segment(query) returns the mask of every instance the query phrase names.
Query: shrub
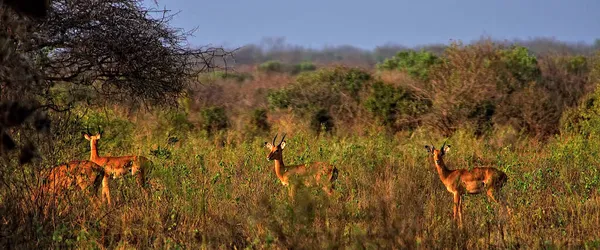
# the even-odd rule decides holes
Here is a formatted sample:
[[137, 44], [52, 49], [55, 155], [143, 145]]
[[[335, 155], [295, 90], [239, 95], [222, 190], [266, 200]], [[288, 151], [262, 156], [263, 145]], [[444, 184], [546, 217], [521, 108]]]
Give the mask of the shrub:
[[566, 67], [568, 72], [572, 74], [580, 74], [588, 71], [587, 58], [583, 56], [573, 56], [568, 60], [567, 65]]
[[403, 51], [399, 52], [393, 57], [385, 60], [384, 62], [377, 65], [378, 69], [383, 70], [398, 70], [406, 72], [413, 77], [423, 80], [427, 80], [429, 77], [429, 71], [432, 66], [440, 63], [439, 58], [430, 52], [424, 51], [420, 51], [418, 52], [411, 50], [407, 51]]
[[253, 76], [252, 75], [248, 73], [232, 72], [221, 71], [217, 71], [213, 73], [212, 73], [215, 78], [219, 79], [223, 79], [225, 80], [230, 79], [234, 80], [238, 82], [242, 82], [248, 80], [252, 80]]
[[497, 47], [492, 43], [483, 43], [466, 46], [459, 44], [453, 44], [446, 49], [444, 56], [444, 62], [432, 67], [430, 73], [430, 82], [422, 85], [421, 89], [425, 95], [432, 103], [431, 113], [426, 116], [424, 122], [445, 135], [450, 134], [461, 127], [470, 126], [477, 126], [483, 121], [488, 120], [491, 112], [496, 110], [490, 108], [490, 104], [495, 105], [502, 95], [498, 88], [500, 82], [511, 78], [502, 67], [497, 52]]
[[419, 99], [412, 93], [400, 87], [395, 87], [391, 85], [380, 82], [375, 82], [371, 87], [371, 92], [365, 102], [366, 109], [381, 122], [386, 126], [395, 130], [410, 128], [415, 128], [418, 124], [418, 116], [426, 113], [430, 105], [428, 101]]
[[595, 92], [591, 94], [583, 100], [579, 106], [566, 111], [561, 118], [560, 125], [560, 131], [564, 134], [578, 134], [586, 137], [592, 134], [600, 134], [600, 85], [598, 85]]
[[286, 88], [269, 92], [267, 99], [271, 108], [282, 109], [289, 108], [294, 112], [303, 116], [308, 116], [317, 113], [321, 110], [327, 110], [329, 114], [338, 119], [347, 120], [354, 116], [358, 110], [359, 105], [359, 92], [371, 79], [371, 75], [358, 69], [339, 67], [329, 69], [323, 69], [313, 72], [308, 72], [302, 73], [296, 77], [295, 81]]
[[[531, 54], [527, 48], [519, 46], [513, 46], [512, 48], [499, 50], [500, 61], [503, 63], [503, 67], [510, 72], [511, 76], [516, 79], [517, 86], [508, 86], [508, 91], [513, 91], [522, 87], [530, 82], [539, 80], [541, 74], [540, 69], [538, 66], [537, 58], [532, 54]], [[516, 81], [508, 81], [505, 80], [507, 84]]]
[[222, 130], [227, 129], [229, 125], [229, 121], [224, 109], [225, 108], [219, 107], [209, 107], [201, 110], [202, 124], [202, 129], [206, 131], [209, 136], [218, 131]]
[[324, 132], [330, 132], [333, 130], [334, 126], [333, 118], [328, 114], [327, 110], [321, 109], [316, 112], [312, 115], [311, 120], [310, 126], [312, 130], [313, 131], [317, 133]]
[[313, 63], [309, 62], [302, 62], [302, 63], [294, 65], [294, 66], [291, 73], [293, 74], [297, 74], [303, 72], [315, 71], [317, 68]]
[[249, 126], [249, 130], [255, 133], [266, 132], [270, 130], [270, 125], [267, 120], [267, 110], [265, 109], [259, 108], [254, 110], [253, 109], [252, 115], [250, 119]]
[[[135, 127], [135, 124], [125, 118], [119, 117], [115, 112], [109, 111], [104, 112], [91, 112], [83, 118], [81, 125], [86, 129], [82, 132], [92, 133], [97, 132], [103, 132], [103, 136], [101, 144], [101, 148], [105, 152], [121, 151], [130, 152], [133, 146], [133, 140], [132, 140]], [[79, 140], [87, 146], [83, 148], [89, 149], [89, 143], [82, 139]], [[92, 131], [87, 131], [88, 128]], [[98, 129], [102, 131], [95, 131]]]
[[270, 73], [280, 73], [285, 71], [285, 65], [280, 62], [275, 60], [271, 60], [263, 63], [258, 66], [258, 70], [263, 72]]

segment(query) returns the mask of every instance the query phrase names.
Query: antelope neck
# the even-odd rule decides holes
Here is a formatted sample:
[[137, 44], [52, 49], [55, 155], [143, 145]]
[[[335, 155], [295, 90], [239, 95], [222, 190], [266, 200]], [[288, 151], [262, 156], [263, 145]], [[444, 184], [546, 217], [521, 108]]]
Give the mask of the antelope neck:
[[95, 140], [90, 140], [91, 152], [90, 160], [93, 161], [94, 161], [99, 158], [97, 148], [97, 141]]
[[442, 180], [446, 178], [449, 174], [450, 172], [447, 168], [442, 158], [440, 158], [436, 159], [438, 160], [434, 159], [434, 164], [438, 173], [438, 174]]
[[284, 168], [283, 157], [279, 158], [281, 159], [275, 159], [275, 172], [278, 178], [282, 181], [283, 181], [283, 177], [282, 168]]

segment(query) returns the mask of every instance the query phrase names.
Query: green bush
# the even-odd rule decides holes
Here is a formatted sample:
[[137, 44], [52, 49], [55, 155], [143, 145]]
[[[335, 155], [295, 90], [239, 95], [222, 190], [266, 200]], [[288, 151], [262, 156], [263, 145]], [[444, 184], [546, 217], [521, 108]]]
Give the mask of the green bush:
[[[82, 120], [83, 132], [92, 133], [102, 132], [103, 134], [100, 144], [103, 152], [100, 152], [101, 155], [107, 152], [117, 152], [121, 151], [130, 152], [133, 146], [133, 137], [135, 126], [136, 125], [127, 119], [117, 116], [114, 112], [110, 111], [104, 112], [89, 112]], [[83, 142], [87, 145], [87, 141], [82, 139], [81, 142]]]
[[227, 129], [229, 126], [229, 121], [224, 108], [220, 107], [211, 107], [203, 109], [201, 112], [202, 122], [202, 129], [206, 131], [208, 135], [212, 135], [213, 133], [218, 131]]
[[[285, 109], [289, 108], [294, 112], [301, 115], [308, 115], [318, 113], [319, 110], [332, 110], [333, 107], [348, 106], [356, 107], [359, 102], [359, 93], [371, 79], [370, 74], [361, 70], [352, 68], [337, 67], [329, 69], [323, 69], [313, 72], [304, 72], [297, 76], [294, 82], [287, 87], [279, 90], [269, 92], [267, 97], [270, 107], [277, 109]], [[339, 119], [344, 119], [347, 117], [352, 117], [352, 113], [347, 113], [358, 111], [354, 108], [338, 112], [330, 115]]]
[[541, 73], [540, 69], [538, 65], [537, 59], [527, 48], [519, 46], [513, 46], [512, 48], [508, 49], [499, 50], [500, 58], [501, 61], [514, 78], [522, 85], [520, 86], [511, 86], [513, 90], [533, 81], [539, 80]]
[[588, 71], [587, 58], [583, 56], [573, 56], [568, 60], [566, 68], [567, 68], [568, 73], [573, 74], [580, 74]]
[[248, 73], [232, 72], [221, 71], [217, 71], [213, 73], [213, 76], [219, 79], [230, 79], [234, 80], [238, 82], [242, 82], [248, 80], [252, 80], [253, 76], [252, 75]]
[[595, 92], [584, 99], [579, 106], [566, 111], [561, 118], [561, 133], [566, 134], [576, 134], [585, 136], [596, 135], [600, 135], [600, 85], [598, 85]]
[[294, 65], [291, 73], [293, 74], [297, 74], [303, 72], [315, 71], [318, 68], [313, 63], [309, 62], [302, 62], [302, 63]]
[[317, 133], [326, 132], [330, 132], [333, 130], [334, 126], [333, 118], [328, 114], [327, 110], [321, 109], [316, 112], [312, 115], [311, 120], [310, 126], [312, 130], [313, 131]]
[[431, 104], [427, 101], [418, 99], [414, 94], [400, 87], [395, 87], [391, 85], [380, 82], [375, 82], [371, 87], [371, 92], [364, 104], [367, 110], [381, 122], [386, 126], [396, 130], [408, 128], [415, 128], [418, 124], [418, 116], [419, 116], [427, 112]]
[[377, 68], [381, 70], [397, 70], [406, 72], [413, 77], [423, 80], [427, 80], [429, 77], [429, 71], [432, 66], [440, 63], [440, 59], [436, 56], [430, 52], [424, 51], [420, 51], [418, 52], [411, 50], [407, 51], [403, 51], [399, 52], [393, 57], [385, 60], [384, 62], [377, 65]]
[[263, 72], [270, 73], [281, 73], [285, 71], [285, 65], [279, 61], [273, 60], [262, 63], [258, 66], [258, 70]]
[[270, 125], [267, 120], [267, 110], [265, 109], [260, 108], [253, 110], [252, 115], [250, 119], [249, 126], [249, 130], [255, 133], [257, 133], [266, 132], [270, 130]]

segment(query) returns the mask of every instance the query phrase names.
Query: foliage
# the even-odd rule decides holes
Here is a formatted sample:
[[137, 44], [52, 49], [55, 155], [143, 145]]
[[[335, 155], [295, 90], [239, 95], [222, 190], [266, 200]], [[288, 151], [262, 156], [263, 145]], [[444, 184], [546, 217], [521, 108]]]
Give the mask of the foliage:
[[[526, 84], [538, 80], [541, 75], [540, 70], [538, 66], [537, 59], [533, 54], [531, 54], [527, 48], [519, 46], [513, 46], [512, 48], [499, 50], [501, 63], [502, 61], [506, 68], [519, 83]], [[513, 89], [509, 90], [512, 91], [516, 87], [511, 86]]]
[[366, 72], [353, 68], [336, 67], [329, 69], [323, 69], [313, 72], [306, 72], [297, 76], [294, 82], [287, 87], [283, 89], [275, 91], [271, 91], [268, 95], [269, 104], [272, 108], [281, 109], [291, 108], [291, 110], [301, 115], [316, 114], [322, 110], [326, 110], [329, 112], [335, 112], [332, 115], [342, 120], [349, 116], [353, 116], [352, 111], [356, 112], [356, 105], [359, 101], [359, 93], [367, 83], [371, 80], [371, 76]]
[[426, 113], [430, 104], [425, 100], [421, 100], [411, 92], [406, 90], [401, 87], [397, 87], [381, 82], [375, 82], [371, 87], [371, 93], [365, 101], [365, 108], [369, 111], [385, 125], [395, 130], [407, 129], [408, 128], [413, 129], [417, 127], [420, 116]]
[[233, 72], [223, 71], [214, 71], [216, 72], [212, 72], [212, 76], [217, 79], [230, 79], [234, 80], [238, 82], [243, 82], [247, 80], [252, 80], [253, 78], [252, 74], [244, 73]]
[[303, 72], [315, 71], [318, 68], [313, 63], [309, 62], [304, 62], [294, 65], [291, 73], [293, 74], [297, 74]]
[[311, 118], [310, 127], [312, 131], [317, 133], [324, 132], [330, 132], [333, 130], [334, 126], [333, 118], [328, 114], [327, 110], [321, 109], [314, 113]]
[[258, 66], [258, 70], [263, 72], [270, 73], [280, 73], [285, 71], [285, 65], [278, 61], [272, 60], [274, 61], [268, 61], [263, 63]]
[[209, 135], [220, 130], [223, 130], [229, 127], [229, 120], [227, 116], [224, 108], [220, 107], [209, 107], [201, 110], [202, 124], [202, 129], [208, 133]]
[[[58, 0], [51, 2], [50, 10], [43, 22], [31, 22], [31, 32], [23, 32], [16, 38], [28, 42], [27, 46], [19, 46], [18, 51], [30, 59], [41, 72], [40, 80], [44, 83], [28, 92], [46, 98], [52, 97], [43, 94], [50, 87], [57, 83], [66, 83], [83, 86], [96, 86], [95, 90], [111, 97], [107, 101], [135, 103], [141, 101], [149, 103], [172, 103], [185, 89], [193, 76], [216, 66], [215, 60], [226, 55], [225, 51], [219, 48], [210, 48], [203, 50], [195, 50], [184, 46], [182, 42], [189, 34], [169, 26], [169, 20], [173, 17], [166, 10], [162, 16], [150, 15], [150, 10], [139, 1], [124, 0], [114, 1], [68, 1]], [[44, 100], [51, 104], [53, 100]]]
[[411, 50], [407, 51], [402, 51], [397, 53], [394, 57], [387, 59], [382, 63], [376, 66], [381, 70], [395, 70], [406, 71], [410, 75], [416, 78], [423, 80], [427, 80], [429, 77], [429, 71], [432, 66], [440, 63], [439, 58], [430, 52], [426, 51], [420, 51], [418, 52]]
[[271, 73], [289, 73], [293, 75], [305, 72], [315, 71], [318, 68], [312, 63], [307, 61], [292, 65], [283, 63], [277, 60], [270, 60], [272, 61], [267, 61], [263, 63], [258, 66], [258, 71], [262, 72]]
[[259, 108], [253, 110], [252, 113], [249, 124], [248, 128], [251, 132], [256, 133], [262, 133], [266, 132], [270, 130], [271, 126], [268, 121], [267, 113], [266, 109]]

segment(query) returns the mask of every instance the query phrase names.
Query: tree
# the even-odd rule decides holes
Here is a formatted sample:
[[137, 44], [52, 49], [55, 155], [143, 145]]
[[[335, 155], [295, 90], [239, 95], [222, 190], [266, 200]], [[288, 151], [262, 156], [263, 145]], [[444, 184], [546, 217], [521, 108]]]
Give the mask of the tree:
[[183, 44], [190, 33], [168, 26], [173, 16], [166, 10], [158, 11], [144, 7], [141, 0], [55, 0], [45, 21], [34, 25], [34, 31], [23, 38], [34, 42], [22, 47], [22, 51], [34, 59], [36, 66], [42, 70], [43, 80], [42, 88], [49, 88], [63, 82], [78, 85], [89, 86], [116, 101], [131, 100], [155, 103], [166, 103], [173, 102], [191, 80], [198, 73], [218, 66], [216, 59], [225, 57], [228, 53], [220, 48], [191, 49]]
[[[30, 0], [24, 1], [0, 0], [0, 4], [12, 7], [0, 9], [0, 96], [0, 155], [16, 150], [20, 141], [23, 145], [20, 155], [21, 163], [27, 163], [34, 154], [34, 148], [23, 136], [34, 133], [19, 133], [18, 130], [48, 131], [49, 119], [44, 112], [50, 109], [57, 111], [68, 110], [76, 99], [70, 98], [71, 102], [60, 105], [54, 92], [59, 84], [67, 96], [73, 96], [70, 91], [75, 87], [104, 95], [108, 101], [117, 102], [156, 104], [175, 103], [178, 96], [184, 93], [188, 84], [193, 83], [197, 73], [221, 66], [226, 66], [226, 57], [230, 54], [221, 48], [207, 48], [193, 49], [185, 46], [185, 39], [191, 33], [168, 26], [172, 17], [167, 10], [158, 11], [144, 7], [141, 0], [56, 0], [51, 3], [47, 0]], [[21, 138], [15, 140], [17, 133]]]

